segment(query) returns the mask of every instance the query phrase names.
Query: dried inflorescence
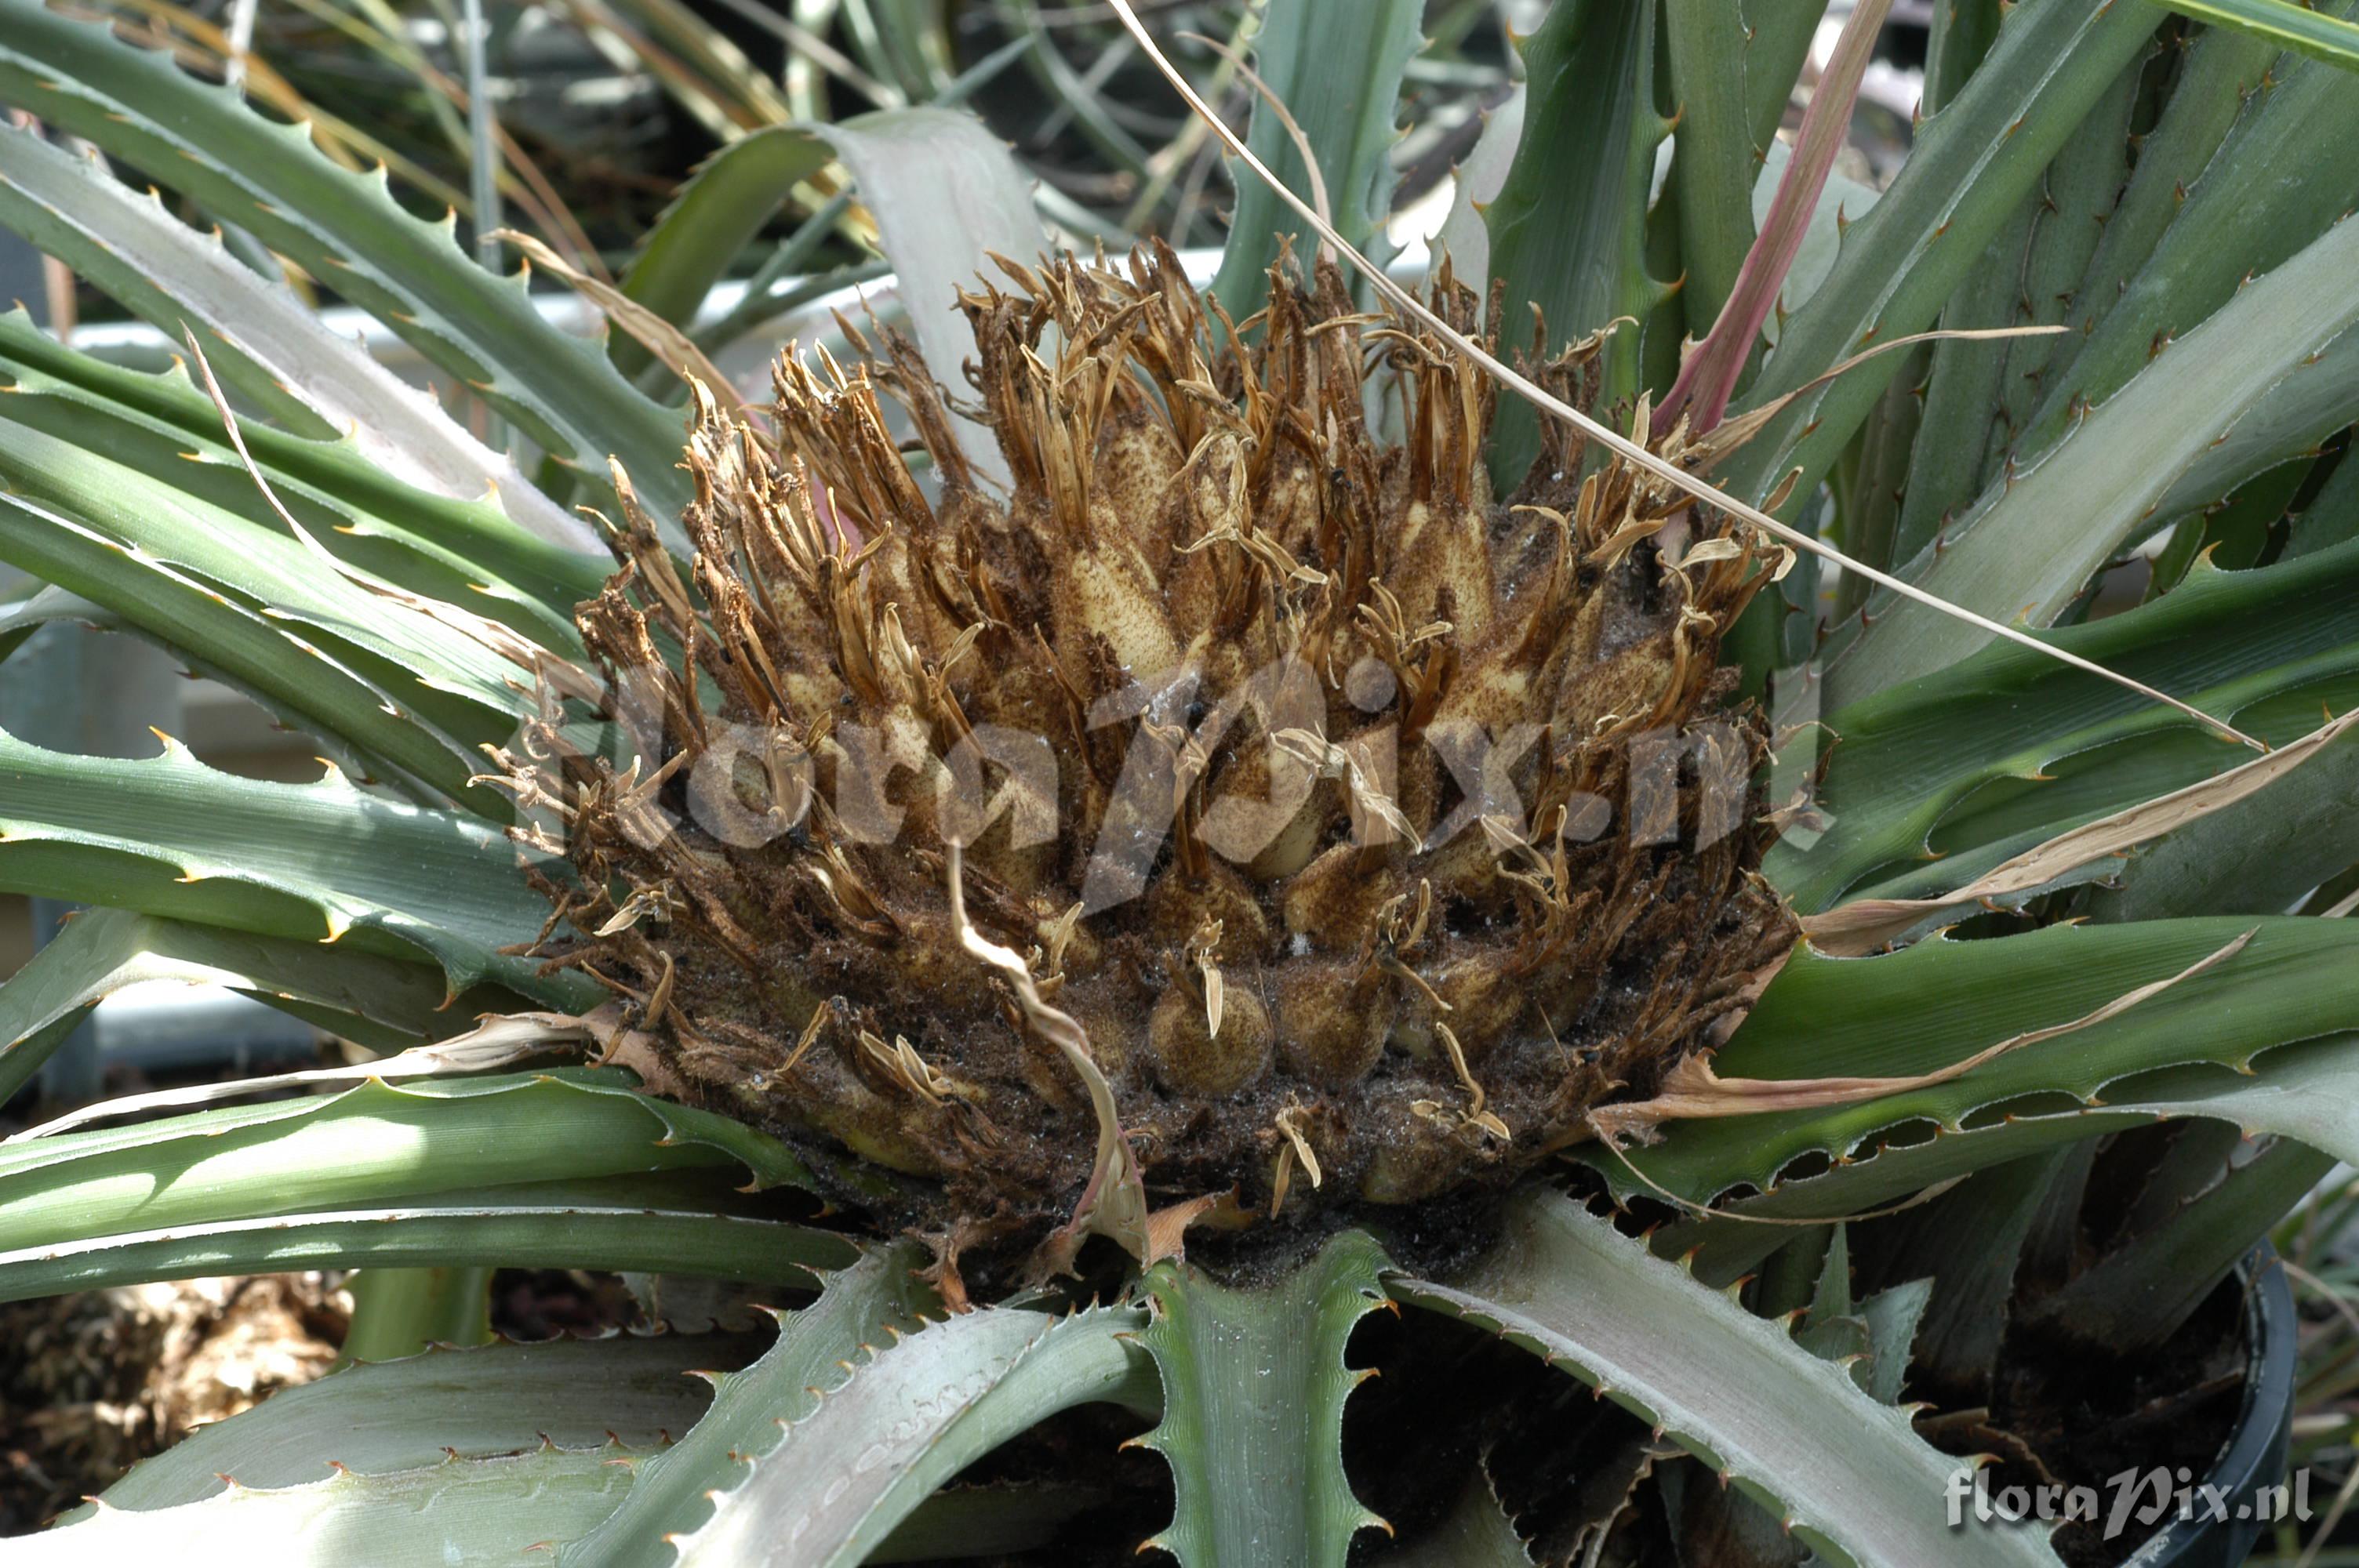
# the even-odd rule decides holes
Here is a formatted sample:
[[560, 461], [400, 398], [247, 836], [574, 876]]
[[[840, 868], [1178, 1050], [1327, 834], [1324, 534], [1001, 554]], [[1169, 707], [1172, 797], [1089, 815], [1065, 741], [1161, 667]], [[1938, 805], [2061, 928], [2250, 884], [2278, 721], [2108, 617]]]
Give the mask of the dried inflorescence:
[[[1265, 317], [1234, 327], [1159, 250], [1117, 270], [1063, 258], [962, 300], [980, 351], [974, 389], [1011, 478], [1003, 492], [962, 455], [951, 414], [906, 345], [863, 369], [777, 367], [775, 439], [697, 399], [690, 435], [692, 580], [682, 582], [625, 485], [618, 574], [579, 621], [644, 762], [618, 769], [553, 722], [508, 760], [520, 795], [559, 822], [581, 885], [564, 894], [562, 953], [628, 997], [664, 1088], [939, 1184], [964, 1235], [1016, 1232], [1071, 1207], [1092, 1171], [1095, 1123], [1082, 1079], [952, 921], [950, 846], [963, 844], [964, 909], [982, 937], [1024, 954], [1042, 1000], [1081, 1025], [1156, 1199], [1239, 1190], [1256, 1206], [1408, 1202], [1516, 1170], [1579, 1136], [1593, 1103], [1649, 1090], [1669, 1063], [1699, 1049], [1791, 929], [1756, 872], [1759, 721], [1728, 708], [1717, 642], [1776, 561], [1690, 513], [1673, 487], [1556, 435], [1511, 507], [1493, 501], [1483, 464], [1494, 386], [1434, 335], [1357, 308], [1331, 268], [1308, 289], [1282, 268]], [[933, 465], [932, 494], [913, 476], [879, 406], [880, 388], [900, 401]], [[1560, 394], [1586, 395], [1587, 345], [1549, 369]], [[1435, 308], [1471, 329], [1480, 302], [1442, 278]], [[1388, 446], [1370, 427], [1372, 404], [1407, 433]]]

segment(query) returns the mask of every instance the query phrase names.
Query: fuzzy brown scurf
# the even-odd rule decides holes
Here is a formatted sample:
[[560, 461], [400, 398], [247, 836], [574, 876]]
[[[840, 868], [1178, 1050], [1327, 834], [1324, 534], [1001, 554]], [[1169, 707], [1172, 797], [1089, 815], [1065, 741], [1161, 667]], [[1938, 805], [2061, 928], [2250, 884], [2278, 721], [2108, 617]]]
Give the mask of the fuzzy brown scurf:
[[[578, 621], [607, 678], [601, 701], [648, 761], [619, 770], [552, 723], [507, 757], [518, 793], [557, 824], [578, 877], [550, 947], [625, 998], [658, 1087], [934, 1182], [964, 1235], [1016, 1235], [1071, 1210], [1092, 1167], [1094, 1122], [1082, 1083], [952, 925], [948, 846], [963, 843], [965, 907], [980, 935], [1025, 956], [1043, 998], [1081, 1024], [1158, 1201], [1238, 1189], [1256, 1207], [1408, 1202], [1511, 1173], [1577, 1137], [1600, 1099], [1642, 1094], [1738, 1006], [1745, 979], [1791, 942], [1790, 922], [1757, 876], [1759, 720], [1728, 708], [1717, 643], [1775, 560], [1688, 511], [1677, 490], [1557, 437], [1510, 506], [1490, 496], [1483, 460], [1494, 387], [1422, 330], [1357, 311], [1337, 275], [1277, 273], [1266, 318], [1233, 327], [1160, 251], [1115, 268], [1062, 258], [962, 299], [979, 347], [973, 389], [1013, 479], [1004, 492], [962, 457], [944, 400], [904, 343], [861, 370], [780, 362], [773, 436], [697, 399], [685, 460], [699, 494], [683, 522], [697, 553], [684, 584], [624, 483], [618, 573]], [[889, 434], [879, 395], [900, 402], [933, 464], [930, 498]], [[1549, 368], [1560, 394], [1594, 396], [1584, 349]], [[1480, 302], [1443, 278], [1436, 307], [1471, 329]], [[1388, 406], [1407, 438], [1388, 445], [1369, 427], [1369, 406]], [[1658, 449], [1695, 457], [1680, 430]]]

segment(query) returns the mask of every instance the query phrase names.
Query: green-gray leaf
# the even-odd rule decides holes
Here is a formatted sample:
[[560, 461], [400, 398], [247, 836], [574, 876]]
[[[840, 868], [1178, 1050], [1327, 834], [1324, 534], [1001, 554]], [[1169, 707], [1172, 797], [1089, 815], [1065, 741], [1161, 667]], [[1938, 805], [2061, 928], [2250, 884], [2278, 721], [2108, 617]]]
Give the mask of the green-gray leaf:
[[161, 980], [233, 988], [266, 1001], [298, 1003], [314, 1019], [325, 1013], [376, 1025], [384, 1033], [414, 1041], [450, 1032], [463, 1021], [438, 1011], [446, 995], [434, 969], [360, 952], [183, 923], [121, 910], [98, 908], [80, 914], [0, 988], [0, 1103], [5, 1103], [37, 1072], [48, 1054], [92, 1005], [127, 986]]
[[678, 1444], [644, 1465], [629, 1498], [592, 1530], [560, 1547], [560, 1568], [584, 1568], [617, 1563], [660, 1564], [674, 1561], [676, 1541], [712, 1518], [713, 1498], [745, 1483], [749, 1464], [784, 1441], [788, 1425], [804, 1418], [849, 1375], [850, 1363], [868, 1347], [921, 1329], [931, 1297], [912, 1279], [917, 1249], [904, 1242], [868, 1252], [844, 1271], [829, 1278], [817, 1303], [779, 1319], [779, 1338], [753, 1366], [714, 1378], [712, 1408]]
[[[1272, 0], [1262, 15], [1256, 40], [1256, 72], [1298, 124], [1318, 162], [1330, 201], [1332, 220], [1346, 241], [1382, 262], [1390, 252], [1382, 243], [1392, 177], [1388, 157], [1397, 135], [1396, 122], [1402, 73], [1418, 49], [1422, 6], [1417, 0], [1365, 0], [1343, 8], [1310, 0]], [[1232, 159], [1237, 191], [1234, 214], [1212, 293], [1234, 319], [1241, 321], [1262, 308], [1267, 294], [1266, 270], [1279, 252], [1281, 234], [1307, 270], [1317, 240], [1266, 184]], [[1293, 190], [1308, 199], [1313, 189], [1301, 153], [1277, 114], [1256, 100], [1247, 137], [1249, 149]]]
[[810, 1184], [802, 1162], [775, 1140], [730, 1119], [651, 1098], [603, 1072], [569, 1069], [495, 1077], [425, 1080], [394, 1086], [375, 1079], [341, 1094], [194, 1113], [125, 1126], [16, 1141], [0, 1147], [0, 1248], [38, 1249], [112, 1236], [495, 1188], [502, 1184], [720, 1166], [745, 1168], [759, 1185]]
[[1831, 1562], [1867, 1568], [1907, 1568], [1970, 1557], [1979, 1563], [2052, 1566], [2058, 1561], [2038, 1530], [2002, 1528], [1967, 1537], [1946, 1528], [1940, 1500], [1971, 1466], [1919, 1439], [1906, 1412], [1869, 1399], [1841, 1368], [1810, 1354], [1784, 1332], [1560, 1195], [1533, 1189], [1513, 1201], [1504, 1240], [1464, 1277], [1447, 1283], [1396, 1277], [1390, 1286], [1402, 1300], [1492, 1327], [1638, 1413], [1766, 1506]]
[[381, 366], [357, 343], [333, 331], [284, 284], [262, 277], [229, 254], [218, 236], [201, 235], [167, 213], [158, 197], [136, 195], [109, 174], [102, 161], [56, 149], [31, 129], [0, 130], [0, 220], [158, 328], [176, 345], [189, 324], [205, 328], [208, 358], [223, 379], [300, 436], [334, 438], [350, 432], [358, 448], [387, 473], [457, 500], [474, 501], [492, 492], [519, 525], [543, 539], [584, 551], [597, 548], [590, 529], [529, 484], [510, 460], [478, 442], [429, 398]]
[[[1999, 620], [2049, 625], [2096, 569], [2155, 524], [2224, 493], [2245, 478], [2315, 443], [2359, 414], [2359, 297], [2339, 284], [2359, 271], [2359, 222], [2340, 222], [2289, 262], [2243, 288], [2227, 305], [2147, 366], [2032, 467], [1995, 481], [1973, 513], [1949, 530], [1940, 550], [1910, 574], [1924, 591]], [[1991, 634], [1949, 615], [1894, 597], [1829, 667], [1831, 701], [1847, 701], [1941, 668], [1984, 644]]]
[[990, 1450], [1060, 1411], [1092, 1401], [1152, 1400], [1140, 1387], [1141, 1359], [1125, 1341], [1140, 1317], [1134, 1307], [1095, 1308], [1060, 1319], [1031, 1312], [989, 1307], [970, 1311], [897, 1340], [858, 1365], [810, 1413], [785, 1428], [783, 1441], [754, 1462], [749, 1479], [720, 1497], [707, 1523], [676, 1542], [681, 1568], [856, 1568], [934, 1491]]
[[1161, 1452], [1173, 1467], [1175, 1519], [1151, 1541], [1192, 1568], [1244, 1562], [1283, 1562], [1309, 1568], [1339, 1568], [1356, 1532], [1384, 1522], [1355, 1498], [1343, 1467], [1341, 1444], [1343, 1405], [1363, 1377], [1343, 1363], [1343, 1350], [1354, 1325], [1382, 1300], [1383, 1251], [1364, 1232], [1348, 1231], [1331, 1240], [1315, 1260], [1276, 1283], [1257, 1289], [1223, 1287], [1185, 1265], [1160, 1265], [1147, 1279], [1155, 1321], [1139, 1337], [1161, 1374], [1165, 1391], [1163, 1422], [1142, 1443]]
[[601, 991], [577, 975], [536, 978], [531, 962], [500, 955], [497, 949], [532, 939], [547, 917], [547, 902], [524, 881], [520, 853], [500, 832], [472, 818], [403, 805], [361, 790], [336, 774], [309, 785], [240, 779], [205, 767], [177, 743], [150, 760], [107, 759], [52, 752], [0, 733], [0, 888], [110, 905], [299, 940], [343, 940], [401, 958], [428, 955], [441, 965], [452, 995], [488, 977], [564, 1005], [590, 1006]]
[[168, 55], [120, 42], [104, 21], [84, 21], [28, 0], [6, 0], [0, 33], [0, 98], [133, 164], [280, 252], [380, 319], [437, 365], [480, 393], [547, 449], [595, 477], [608, 456], [621, 460], [658, 516], [674, 516], [690, 497], [686, 477], [675, 468], [679, 444], [678, 417], [636, 391], [611, 366], [599, 344], [569, 335], [541, 318], [528, 297], [522, 274], [496, 277], [461, 254], [450, 227], [412, 218], [394, 200], [381, 170], [374, 178], [340, 169], [313, 146], [307, 127], [277, 124], [251, 109], [235, 91], [190, 77]]
[[[1783, 1166], [1808, 1151], [1847, 1156], [1880, 1130], [1919, 1120], [1955, 1130], [1976, 1113], [2012, 1100], [2051, 1110], [2060, 1098], [2129, 1100], [2106, 1086], [2156, 1069], [2199, 1064], [2256, 1071], [2261, 1084], [2296, 1058], [2263, 1052], [2359, 1028], [2359, 1000], [2338, 983], [2359, 952], [2359, 932], [2343, 922], [2277, 917], [2184, 919], [2100, 926], [2059, 926], [1976, 942], [1933, 939], [1880, 957], [1836, 960], [1799, 948], [1712, 1065], [1721, 1077], [1904, 1076], [1933, 1072], [2017, 1034], [2080, 1019], [2142, 984], [2169, 979], [2252, 931], [2243, 950], [2104, 1021], [2002, 1055], [1957, 1079], [1850, 1105], [1671, 1123], [1660, 1144], [1627, 1154], [1650, 1182], [1700, 1203], [1745, 1182], [1766, 1186]], [[2311, 1091], [2324, 1146], [2358, 1152], [2359, 1100]], [[1617, 1184], [1637, 1186], [1619, 1160], [1597, 1153], [1592, 1159]]]

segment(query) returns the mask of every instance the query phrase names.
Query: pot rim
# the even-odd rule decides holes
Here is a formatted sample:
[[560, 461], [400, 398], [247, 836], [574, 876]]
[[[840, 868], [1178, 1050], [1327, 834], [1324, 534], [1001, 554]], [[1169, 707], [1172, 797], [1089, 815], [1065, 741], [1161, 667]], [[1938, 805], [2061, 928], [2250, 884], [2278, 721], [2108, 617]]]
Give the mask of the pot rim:
[[[2121, 1568], [2163, 1568], [2217, 1531], [2231, 1531], [2254, 1522], [2234, 1517], [2236, 1505], [2248, 1503], [2259, 1487], [2276, 1484], [2287, 1462], [2297, 1347], [2297, 1317], [2288, 1277], [2271, 1244], [2264, 1238], [2239, 1266], [2245, 1306], [2242, 1329], [2246, 1350], [2246, 1371], [2236, 1420], [2202, 1481], [2231, 1505], [2231, 1517], [2224, 1521], [2206, 1517], [2168, 1520], [2133, 1552]], [[2244, 1552], [2221, 1560], [2241, 1563]]]

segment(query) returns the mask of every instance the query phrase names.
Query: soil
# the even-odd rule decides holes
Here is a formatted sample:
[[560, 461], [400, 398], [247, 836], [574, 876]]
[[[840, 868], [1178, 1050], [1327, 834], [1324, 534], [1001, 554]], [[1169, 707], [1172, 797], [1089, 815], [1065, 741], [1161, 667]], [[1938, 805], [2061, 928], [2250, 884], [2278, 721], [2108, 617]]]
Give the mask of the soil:
[[243, 1411], [277, 1390], [308, 1381], [332, 1365], [348, 1320], [349, 1302], [325, 1275], [310, 1274], [159, 1283], [16, 1303], [0, 1309], [0, 1538], [31, 1531], [117, 1480], [133, 1464], [168, 1447], [196, 1427]]
[[[31, 1531], [110, 1486], [137, 1462], [161, 1452], [200, 1426], [243, 1411], [281, 1389], [309, 1381], [333, 1367], [349, 1322], [351, 1303], [339, 1274], [203, 1279], [96, 1292], [0, 1305], [0, 1539]], [[634, 1326], [645, 1316], [620, 1276], [562, 1271], [502, 1271], [494, 1276], [492, 1301], [495, 1330], [509, 1337], [534, 1340]], [[677, 1322], [698, 1314], [667, 1309]]]
[[[2011, 1336], [1995, 1388], [1987, 1431], [2005, 1433], [2013, 1441], [1998, 1445], [1969, 1436], [1952, 1444], [1937, 1429], [1926, 1434], [1955, 1453], [1997, 1452], [2004, 1457], [1991, 1477], [1993, 1488], [2055, 1481], [2093, 1487], [2109, 1509], [2114, 1496], [2109, 1482], [2125, 1472], [2166, 1469], [2204, 1480], [2221, 1453], [2240, 1411], [2246, 1368], [2244, 1281], [2232, 1278], [2222, 1285], [2180, 1332], [2152, 1355], [2114, 1362], [2082, 1346], [2026, 1344], [2022, 1336]], [[2101, 1520], [2071, 1522], [2052, 1541], [2069, 1568], [2115, 1568], [2144, 1539], [2135, 1528], [2110, 1541], [2104, 1539]]]

